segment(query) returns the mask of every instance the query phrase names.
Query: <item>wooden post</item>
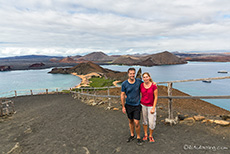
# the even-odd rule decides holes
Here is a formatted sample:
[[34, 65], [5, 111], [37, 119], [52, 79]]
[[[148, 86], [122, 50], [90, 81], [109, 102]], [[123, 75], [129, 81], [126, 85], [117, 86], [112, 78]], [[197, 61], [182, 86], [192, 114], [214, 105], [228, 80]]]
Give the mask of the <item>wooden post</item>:
[[16, 113], [15, 110], [14, 102], [12, 101], [10, 102], [12, 103], [11, 106], [12, 104], [13, 113]]
[[15, 97], [17, 97], [17, 91], [15, 89]]
[[48, 94], [48, 89], [46, 89], [46, 94]]
[[96, 97], [95, 88], [93, 88], [93, 92], [94, 96], [93, 97], [94, 99], [94, 103], [96, 103]]
[[32, 90], [30, 90], [31, 94], [32, 97], [33, 95], [33, 94]]
[[0, 106], [1, 116], [3, 116], [3, 110], [2, 101], [0, 99]]
[[[168, 117], [169, 119], [173, 119], [173, 115], [172, 106], [172, 99], [169, 99], [168, 108]], [[168, 84], [168, 96], [172, 96], [172, 84], [174, 83], [171, 82], [169, 83]]]
[[110, 90], [108, 85], [108, 99], [109, 107], [110, 108], [111, 107], [111, 103], [110, 99], [112, 98], [109, 97], [110, 95]]

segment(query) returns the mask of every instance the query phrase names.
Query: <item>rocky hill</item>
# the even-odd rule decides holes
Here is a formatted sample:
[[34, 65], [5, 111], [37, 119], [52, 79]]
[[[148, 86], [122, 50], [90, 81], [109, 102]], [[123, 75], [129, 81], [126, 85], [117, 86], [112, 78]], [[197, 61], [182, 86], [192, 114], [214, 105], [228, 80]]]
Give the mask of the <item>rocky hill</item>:
[[121, 56], [115, 59], [112, 63], [113, 64], [129, 65], [135, 65], [141, 62], [140, 60], [141, 59], [133, 56], [126, 55], [122, 55], [124, 56]]
[[93, 52], [89, 54], [88, 54], [77, 59], [77, 60], [81, 60], [79, 61], [84, 60], [89, 61], [100, 62], [104, 62], [111, 61], [115, 59], [114, 57], [111, 57], [102, 52]]
[[230, 62], [230, 56], [208, 56], [204, 57], [205, 56], [201, 57], [193, 57], [193, 58], [191, 57], [183, 58], [187, 61], [194, 61], [209, 62]]
[[230, 62], [230, 57], [229, 53], [181, 53], [177, 52], [179, 53], [174, 53], [174, 54], [187, 61], [194, 61], [211, 62]]
[[164, 52], [150, 55], [140, 57], [128, 56], [122, 56], [116, 59], [112, 62], [112, 64], [116, 64], [131, 65], [151, 66], [160, 65], [170, 65], [179, 64], [183, 64], [187, 63], [187, 62], [171, 53], [167, 51]]
[[114, 71], [109, 69], [106, 69], [98, 65], [91, 62], [86, 62], [88, 63], [81, 63], [73, 67], [69, 68], [56, 68], [52, 69], [49, 73], [56, 74], [66, 74], [77, 73], [79, 75], [85, 75], [94, 72], [98, 73], [107, 78], [115, 80], [123, 80], [127, 79], [127, 73], [125, 72]]
[[81, 55], [77, 55], [75, 56], [71, 56], [72, 59], [77, 60], [82, 57]]
[[150, 55], [149, 55], [142, 58], [142, 60], [143, 62], [148, 61], [153, 63], [151, 64], [152, 63], [147, 63], [147, 66], [156, 65], [170, 65], [179, 64], [183, 64], [187, 63], [187, 62], [183, 60], [171, 53], [167, 51], [164, 52]]
[[73, 59], [69, 57], [65, 57], [67, 58], [64, 58], [58, 62], [62, 63], [75, 63], [77, 62]]

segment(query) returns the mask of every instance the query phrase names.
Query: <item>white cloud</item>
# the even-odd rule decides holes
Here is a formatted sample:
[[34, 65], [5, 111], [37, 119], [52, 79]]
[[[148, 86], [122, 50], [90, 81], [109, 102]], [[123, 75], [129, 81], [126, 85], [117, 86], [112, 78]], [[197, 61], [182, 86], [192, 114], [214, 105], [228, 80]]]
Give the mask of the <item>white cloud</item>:
[[230, 50], [230, 46], [226, 43], [230, 41], [230, 0], [192, 0], [188, 1], [180, 0], [154, 0], [145, 0], [141, 1], [137, 0], [119, 0], [115, 1], [109, 0], [96, 0], [92, 1], [86, 0], [79, 0], [75, 2], [71, 0], [48, 0], [44, 1], [32, 0], [23, 0], [17, 1], [13, 0], [3, 1], [0, 0], [0, 29], [1, 33], [0, 38], [0, 57], [16, 55], [34, 54], [38, 53], [52, 55], [73, 55], [97, 51], [103, 51], [107, 53], [123, 54], [133, 52], [157, 52], [166, 50], [171, 51], [188, 51], [195, 50], [199, 51], [218, 50]]

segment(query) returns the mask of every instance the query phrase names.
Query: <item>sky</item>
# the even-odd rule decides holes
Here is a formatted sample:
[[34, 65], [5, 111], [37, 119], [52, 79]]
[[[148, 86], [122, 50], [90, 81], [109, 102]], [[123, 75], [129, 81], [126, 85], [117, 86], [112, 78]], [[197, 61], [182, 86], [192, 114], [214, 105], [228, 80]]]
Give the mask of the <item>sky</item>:
[[0, 57], [27, 55], [35, 54], [40, 55], [65, 56], [82, 55], [96, 51], [101, 51], [109, 55], [116, 54], [155, 53], [166, 51], [172, 52], [176, 51], [183, 52], [195, 51], [206, 52], [211, 52], [215, 51], [230, 52], [230, 0], [132, 0], [36, 0], [0, 0]]

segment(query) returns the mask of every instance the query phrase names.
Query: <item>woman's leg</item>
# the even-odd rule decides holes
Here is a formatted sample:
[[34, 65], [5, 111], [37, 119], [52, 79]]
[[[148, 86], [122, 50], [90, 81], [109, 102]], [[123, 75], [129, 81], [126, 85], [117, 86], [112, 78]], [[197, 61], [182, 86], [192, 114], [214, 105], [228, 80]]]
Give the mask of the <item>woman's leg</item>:
[[148, 136], [147, 130], [148, 128], [147, 123], [148, 125], [148, 111], [146, 106], [142, 105], [142, 115], [143, 125], [144, 133], [145, 135], [143, 136]]
[[152, 115], [150, 112], [151, 108], [148, 108], [148, 115], [149, 129], [149, 137], [153, 137], [153, 132], [155, 128], [156, 124], [156, 109], [155, 111]]
[[148, 125], [144, 125], [143, 123], [144, 135], [144, 136], [148, 136], [147, 129], [148, 131]]
[[149, 128], [149, 137], [153, 137], [153, 131], [155, 131]]

